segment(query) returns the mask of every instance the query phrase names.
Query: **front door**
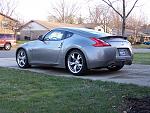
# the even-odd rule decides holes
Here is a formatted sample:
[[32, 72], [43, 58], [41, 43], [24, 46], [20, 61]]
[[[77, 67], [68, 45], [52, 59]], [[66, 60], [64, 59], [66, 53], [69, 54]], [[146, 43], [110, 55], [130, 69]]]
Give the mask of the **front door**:
[[64, 34], [63, 31], [58, 30], [56, 31], [52, 31], [48, 33], [44, 36], [42, 41], [40, 41], [36, 44], [39, 44], [34, 46], [36, 47], [33, 47], [32, 52], [32, 60], [30, 61], [34, 61], [31, 63], [35, 63], [50, 64], [56, 64], [58, 63], [58, 59], [61, 49], [63, 42], [63, 38]]

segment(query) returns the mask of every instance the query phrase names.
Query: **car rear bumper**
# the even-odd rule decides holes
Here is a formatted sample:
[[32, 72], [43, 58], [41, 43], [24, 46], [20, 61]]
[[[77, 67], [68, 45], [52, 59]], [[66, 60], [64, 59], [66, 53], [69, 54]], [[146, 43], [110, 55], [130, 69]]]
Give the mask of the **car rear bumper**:
[[87, 56], [89, 57], [85, 59], [87, 59], [87, 65], [88, 69], [96, 68], [100, 68], [107, 67], [111, 65], [117, 65], [121, 63], [123, 63], [127, 65], [131, 65], [132, 64], [133, 56], [132, 52], [130, 51], [131, 54], [128, 56], [119, 56], [117, 48], [113, 47], [107, 47], [95, 48], [96, 47], [92, 48], [90, 51], [90, 49], [86, 49], [88, 50], [86, 57]]

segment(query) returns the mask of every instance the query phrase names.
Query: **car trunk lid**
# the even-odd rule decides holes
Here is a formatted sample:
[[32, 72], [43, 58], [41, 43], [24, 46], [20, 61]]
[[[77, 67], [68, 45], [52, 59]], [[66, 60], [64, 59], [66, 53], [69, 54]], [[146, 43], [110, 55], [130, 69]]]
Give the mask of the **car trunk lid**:
[[121, 56], [131, 56], [131, 50], [132, 52], [131, 47], [131, 46], [129, 42], [129, 40], [128, 42], [126, 37], [118, 36], [105, 36], [107, 37], [103, 37], [99, 38], [99, 39], [104, 41], [111, 45], [112, 47], [116, 47], [118, 51], [118, 55]]
[[130, 45], [130, 43], [128, 42], [126, 37], [118, 36], [106, 36], [108, 37], [103, 37], [99, 38], [99, 39], [104, 41], [108, 43], [113, 47], [122, 48], [126, 48], [127, 46], [127, 49]]

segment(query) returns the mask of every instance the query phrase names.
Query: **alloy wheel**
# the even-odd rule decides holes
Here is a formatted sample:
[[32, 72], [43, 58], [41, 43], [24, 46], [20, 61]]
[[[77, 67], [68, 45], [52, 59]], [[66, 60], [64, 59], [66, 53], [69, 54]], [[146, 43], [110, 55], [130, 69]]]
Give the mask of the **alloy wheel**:
[[73, 52], [69, 55], [68, 60], [68, 67], [71, 72], [75, 74], [76, 73], [78, 73], [82, 70], [83, 66], [83, 58], [81, 54], [77, 52]]
[[19, 67], [23, 68], [27, 67], [28, 64], [27, 57], [25, 50], [22, 49], [18, 51], [17, 56], [17, 62], [19, 66]]

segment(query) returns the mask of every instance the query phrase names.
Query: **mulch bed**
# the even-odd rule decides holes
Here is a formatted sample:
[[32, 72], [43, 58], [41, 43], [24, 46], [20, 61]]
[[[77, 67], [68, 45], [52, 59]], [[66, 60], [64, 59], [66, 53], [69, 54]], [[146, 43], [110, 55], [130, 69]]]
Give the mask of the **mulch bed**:
[[120, 107], [122, 109], [118, 110], [122, 112], [120, 113], [150, 113], [150, 97], [136, 98], [126, 97], [125, 96], [124, 101]]

